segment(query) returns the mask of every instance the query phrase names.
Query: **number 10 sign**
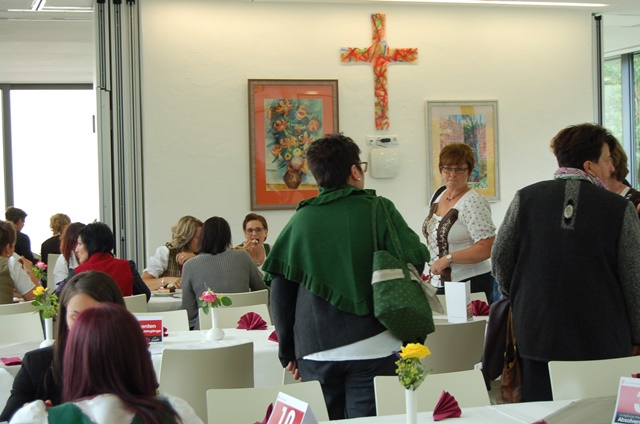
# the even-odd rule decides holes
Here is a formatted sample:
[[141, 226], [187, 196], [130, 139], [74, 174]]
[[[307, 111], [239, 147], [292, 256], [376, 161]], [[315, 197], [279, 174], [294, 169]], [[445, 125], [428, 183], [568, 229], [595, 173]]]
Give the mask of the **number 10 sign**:
[[281, 392], [278, 395], [278, 396], [271, 415], [267, 423], [268, 424], [318, 424], [318, 423], [307, 403]]

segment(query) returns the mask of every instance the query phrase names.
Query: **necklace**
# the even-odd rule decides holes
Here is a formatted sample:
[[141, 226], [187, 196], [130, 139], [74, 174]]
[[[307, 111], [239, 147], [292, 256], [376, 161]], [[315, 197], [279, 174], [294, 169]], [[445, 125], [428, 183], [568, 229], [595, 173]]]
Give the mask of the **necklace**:
[[446, 200], [450, 202], [451, 201], [465, 192], [466, 192], [466, 190], [462, 190], [462, 191], [455, 195], [456, 196], [449, 197], [445, 196]]

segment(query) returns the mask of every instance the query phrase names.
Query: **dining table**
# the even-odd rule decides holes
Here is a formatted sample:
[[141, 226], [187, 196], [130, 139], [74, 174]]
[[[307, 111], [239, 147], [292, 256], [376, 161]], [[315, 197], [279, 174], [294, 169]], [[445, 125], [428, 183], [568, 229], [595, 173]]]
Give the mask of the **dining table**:
[[[539, 402], [528, 402], [465, 408], [461, 408], [461, 415], [457, 418], [446, 418], [438, 422], [456, 424], [530, 424], [544, 421], [548, 424], [608, 424], [612, 422], [613, 414], [615, 407], [616, 395], [598, 398]], [[406, 424], [406, 414], [370, 417], [329, 421], [321, 421], [320, 424]], [[417, 424], [434, 423], [433, 411], [419, 412], [417, 416]]]
[[206, 339], [207, 330], [181, 331], [170, 332], [168, 336], [163, 338], [163, 343], [150, 347], [151, 357], [156, 374], [160, 379], [162, 356], [162, 352], [165, 348], [176, 349], [201, 349], [239, 345], [248, 341], [253, 342], [254, 362], [254, 387], [263, 387], [283, 384], [284, 369], [278, 358], [278, 343], [268, 339], [274, 330], [274, 326], [269, 326], [264, 330], [248, 330], [233, 328], [223, 328], [225, 335], [222, 340], [214, 341]]
[[147, 304], [147, 312], [162, 312], [169, 311], [178, 310], [182, 309], [182, 297], [181, 293], [176, 294], [162, 295], [158, 295], [152, 292], [149, 300]]

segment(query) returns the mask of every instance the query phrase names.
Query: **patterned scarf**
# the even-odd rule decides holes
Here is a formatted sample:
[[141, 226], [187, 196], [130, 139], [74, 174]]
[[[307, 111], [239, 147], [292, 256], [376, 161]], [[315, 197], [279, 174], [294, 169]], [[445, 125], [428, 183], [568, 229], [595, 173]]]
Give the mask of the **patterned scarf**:
[[555, 171], [554, 175], [554, 179], [573, 180], [586, 180], [599, 187], [606, 189], [605, 183], [600, 179], [580, 169], [568, 167], [561, 167]]

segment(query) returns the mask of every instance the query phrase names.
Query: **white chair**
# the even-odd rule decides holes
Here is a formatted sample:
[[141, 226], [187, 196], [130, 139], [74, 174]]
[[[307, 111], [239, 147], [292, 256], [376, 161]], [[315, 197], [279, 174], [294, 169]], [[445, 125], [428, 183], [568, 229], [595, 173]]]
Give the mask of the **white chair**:
[[50, 287], [50, 291], [51, 289], [52, 291], [55, 286], [54, 277], [54, 272], [55, 266], [59, 256], [61, 256], [61, 254], [48, 254], [47, 261], [47, 286]]
[[27, 312], [25, 313], [19, 313], [8, 315], [0, 315], [0, 343], [9, 343], [44, 341], [44, 334], [41, 320], [38, 313]]
[[207, 423], [207, 390], [214, 389], [246, 388], [254, 386], [253, 342], [238, 345], [204, 349], [164, 349], [161, 362], [159, 382], [159, 390], [179, 397], [187, 401], [202, 420]]
[[125, 296], [124, 299], [125, 305], [128, 310], [133, 313], [145, 313], [148, 311], [147, 306], [147, 300], [145, 294], [137, 294], [139, 295]]
[[[476, 300], [481, 300], [485, 302], [486, 303], [488, 303], [486, 295], [486, 293], [482, 292], [478, 292], [474, 293], [470, 293], [470, 299], [471, 301]], [[447, 295], [443, 294], [441, 295], [437, 295], [437, 296], [441, 303], [443, 307], [443, 314], [447, 315], [446, 300], [446, 296]]]
[[[221, 328], [236, 328], [240, 317], [249, 312], [254, 312], [260, 315], [268, 325], [272, 325], [267, 304], [257, 304], [255, 305], [236, 307], [218, 307], [218, 326]], [[211, 329], [211, 317], [208, 315], [203, 313], [201, 307], [199, 310], [199, 316], [200, 330]]]
[[317, 421], [328, 421], [329, 417], [321, 387], [318, 381], [307, 381], [299, 384], [267, 387], [238, 389], [213, 389], [207, 391], [208, 424], [251, 423], [263, 420], [269, 403], [275, 403], [279, 392], [287, 394], [308, 403]]
[[258, 304], [262, 304], [269, 305], [269, 292], [268, 288], [263, 290], [253, 291], [249, 292], [235, 293], [219, 293], [219, 295], [223, 295], [229, 297], [232, 301], [231, 307], [237, 307], [254, 305]]
[[[433, 410], [443, 391], [447, 391], [454, 396], [461, 408], [466, 408], [490, 405], [490, 401], [481, 370], [470, 370], [440, 374], [429, 374], [421, 385], [417, 388], [418, 406], [418, 412]], [[405, 413], [405, 389], [400, 383], [397, 376], [376, 376], [374, 380], [375, 399], [378, 416], [401, 414]]]
[[550, 361], [548, 365], [553, 395], [553, 400], [565, 400], [609, 396], [615, 396], [618, 392], [620, 377], [631, 377], [631, 374], [640, 372], [640, 355], [630, 357], [599, 360], [577, 361]]
[[142, 313], [140, 312], [132, 313], [138, 318], [142, 317], [153, 316], [161, 316], [163, 320], [163, 325], [169, 333], [177, 331], [189, 331], [189, 322], [187, 312], [186, 310], [175, 310], [173, 311], [151, 312]]
[[430, 349], [431, 354], [422, 360], [427, 370], [431, 369], [434, 374], [454, 372], [474, 369], [475, 364], [481, 361], [484, 345], [486, 319], [462, 323], [450, 324], [436, 324], [434, 333], [428, 335], [425, 345]]
[[283, 368], [283, 385], [294, 384], [299, 383], [302, 381], [300, 380], [296, 380], [291, 372], [287, 370]]
[[0, 315], [7, 315], [23, 313], [28, 313], [28, 312], [32, 313], [36, 312], [36, 308], [28, 301], [24, 301], [26, 302], [21, 302], [9, 304], [0, 305]]

